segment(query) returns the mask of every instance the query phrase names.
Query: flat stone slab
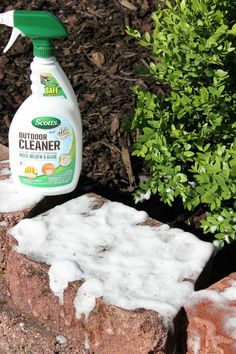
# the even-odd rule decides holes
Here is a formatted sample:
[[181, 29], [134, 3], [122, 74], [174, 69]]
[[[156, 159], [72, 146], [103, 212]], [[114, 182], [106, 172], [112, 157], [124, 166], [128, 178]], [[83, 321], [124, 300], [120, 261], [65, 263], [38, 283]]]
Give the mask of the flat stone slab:
[[95, 308], [89, 317], [88, 321], [76, 319], [74, 300], [80, 284], [77, 282], [70, 283], [64, 294], [64, 303], [60, 304], [57, 297], [52, 292], [49, 285], [48, 271], [48, 267], [41, 263], [32, 261], [12, 250], [8, 254], [7, 276], [8, 282], [8, 288], [10, 291], [12, 304], [26, 314], [33, 316], [42, 323], [48, 324], [56, 331], [63, 334], [73, 348], [81, 348], [76, 351], [72, 351], [67, 353], [79, 354], [87, 352], [109, 354], [114, 353], [118, 354], [129, 353], [148, 353], [151, 348], [159, 347], [157, 353], [168, 353], [167, 346], [171, 345], [168, 340], [168, 331], [164, 325], [162, 319], [156, 312], [144, 310], [129, 311], [105, 304], [101, 299], [97, 299]]
[[187, 354], [231, 354], [236, 353], [236, 273], [233, 273], [209, 287], [207, 290], [203, 290], [194, 294], [193, 301], [189, 306], [185, 308], [188, 320], [187, 335]]
[[148, 217], [146, 213], [137, 211], [120, 203], [111, 202], [94, 194], [88, 194], [72, 200], [34, 218], [24, 220], [10, 230], [7, 259], [7, 281], [13, 305], [65, 335], [68, 339], [79, 347], [98, 354], [122, 354], [173, 353], [175, 345], [175, 322], [180, 309], [194, 290], [194, 285], [213, 252], [213, 245], [198, 240], [195, 236], [178, 229], [172, 229]]

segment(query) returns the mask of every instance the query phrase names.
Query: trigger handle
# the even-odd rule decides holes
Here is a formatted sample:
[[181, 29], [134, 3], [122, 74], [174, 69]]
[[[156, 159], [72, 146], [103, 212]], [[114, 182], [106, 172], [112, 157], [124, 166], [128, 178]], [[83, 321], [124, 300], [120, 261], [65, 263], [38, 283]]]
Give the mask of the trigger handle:
[[14, 43], [19, 35], [23, 34], [22, 33], [19, 29], [15, 28], [13, 28], [10, 39], [9, 40], [6, 46], [3, 51], [3, 53], [6, 53]]

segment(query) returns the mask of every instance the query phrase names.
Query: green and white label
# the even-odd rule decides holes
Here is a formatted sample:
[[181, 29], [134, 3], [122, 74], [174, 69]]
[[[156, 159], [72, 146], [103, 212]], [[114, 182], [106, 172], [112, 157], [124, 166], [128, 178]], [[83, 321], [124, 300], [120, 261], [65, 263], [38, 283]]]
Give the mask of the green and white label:
[[60, 97], [67, 98], [65, 93], [55, 77], [54, 77], [52, 73], [49, 72], [45, 72], [40, 74], [40, 82], [43, 88], [43, 96], [48, 97]]
[[19, 166], [20, 170], [19, 177], [22, 184], [37, 187], [54, 187], [63, 186], [71, 183], [74, 175], [75, 165], [75, 151], [76, 147], [75, 134], [71, 125], [67, 119], [63, 117], [55, 117], [45, 116], [43, 117], [36, 117], [32, 119], [30, 128], [28, 128], [26, 132], [23, 128], [19, 133], [19, 147], [18, 151], [19, 155]]

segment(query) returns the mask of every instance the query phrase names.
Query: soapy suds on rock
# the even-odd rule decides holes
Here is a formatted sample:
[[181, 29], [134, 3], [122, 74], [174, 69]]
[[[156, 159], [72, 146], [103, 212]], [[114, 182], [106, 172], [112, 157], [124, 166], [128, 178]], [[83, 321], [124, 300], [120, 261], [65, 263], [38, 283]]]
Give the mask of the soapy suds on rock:
[[101, 208], [96, 209], [97, 198], [84, 196], [70, 201], [32, 219], [25, 219], [9, 231], [18, 241], [17, 251], [34, 260], [45, 262], [50, 266], [49, 273], [51, 288], [62, 302], [63, 292], [69, 282], [78, 279], [85, 279], [84, 283], [80, 286], [74, 302], [78, 319], [83, 313], [87, 319], [95, 304], [96, 298], [101, 297], [107, 303], [130, 310], [142, 308], [158, 311], [168, 323], [193, 292], [193, 284], [190, 279], [196, 280], [213, 251], [213, 246], [198, 239], [193, 235], [178, 229], [172, 229], [165, 225], [155, 227], [136, 225], [146, 221], [149, 216], [145, 213], [116, 202], [105, 202]]
[[0, 176], [7, 176], [11, 174], [11, 172], [9, 168], [7, 167], [6, 167], [0, 170]]
[[225, 322], [225, 329], [227, 333], [228, 333], [230, 337], [234, 338], [236, 341], [236, 315], [235, 313], [231, 315], [233, 316], [228, 318], [227, 318]]
[[27, 191], [22, 187], [21, 189], [10, 177], [9, 179], [1, 180], [0, 187], [0, 212], [12, 212], [24, 209], [30, 207], [44, 198], [39, 191]]
[[0, 227], [7, 227], [8, 223], [5, 221], [0, 221]]
[[188, 300], [189, 305], [194, 304], [201, 302], [205, 299], [215, 302], [221, 303], [222, 305], [226, 303], [228, 301], [236, 301], [236, 281], [232, 281], [232, 282], [229, 287], [228, 287], [223, 291], [219, 291], [212, 289], [204, 289], [193, 293], [191, 298]]
[[56, 336], [56, 338], [57, 343], [58, 343], [62, 345], [66, 344], [67, 342], [67, 338], [66, 337], [62, 335], [60, 335]]
[[188, 306], [195, 305], [193, 304], [204, 302], [211, 302], [217, 305], [217, 310], [215, 311], [219, 311], [222, 313], [224, 324], [224, 329], [228, 336], [236, 340], [236, 310], [234, 306], [229, 312], [228, 310], [229, 302], [236, 301], [236, 281], [232, 281], [229, 287], [228, 287], [223, 291], [219, 291], [212, 289], [205, 289], [200, 291], [194, 292], [188, 302]]
[[[232, 339], [236, 340], [236, 311], [235, 307], [232, 307], [232, 308], [229, 315], [225, 317], [224, 322], [225, 320], [224, 327], [224, 328], [229, 337], [234, 338]], [[229, 287], [228, 287], [222, 292], [221, 293], [223, 299], [222, 299], [221, 303], [223, 306], [225, 302], [230, 301], [236, 301], [236, 281], [232, 281]]]
[[85, 339], [84, 344], [85, 349], [89, 350], [90, 349], [90, 345], [88, 337], [88, 336], [87, 332], [85, 335]]
[[196, 335], [195, 335], [191, 337], [189, 341], [189, 346], [191, 349], [193, 354], [199, 354], [200, 352], [201, 345], [201, 341], [200, 336]]
[[230, 285], [230, 287], [226, 288], [222, 293], [222, 294], [224, 297], [226, 299], [230, 301], [236, 301], [236, 281], [232, 281]]

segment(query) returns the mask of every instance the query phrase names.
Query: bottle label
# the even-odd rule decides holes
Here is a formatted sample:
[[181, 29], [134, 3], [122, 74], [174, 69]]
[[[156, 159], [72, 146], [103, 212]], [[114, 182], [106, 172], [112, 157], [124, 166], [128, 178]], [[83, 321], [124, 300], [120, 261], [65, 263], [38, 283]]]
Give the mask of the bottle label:
[[59, 84], [55, 77], [54, 77], [52, 73], [48, 72], [45, 72], [40, 74], [40, 82], [42, 86], [43, 94], [43, 96], [48, 97], [62, 97], [67, 98], [65, 93], [61, 86]]
[[36, 117], [32, 119], [30, 127], [27, 130], [22, 127], [18, 137], [19, 143], [18, 153], [19, 165], [19, 176], [21, 183], [29, 186], [40, 187], [54, 187], [63, 186], [71, 183], [74, 175], [75, 165], [75, 154], [76, 144], [74, 131], [69, 121], [63, 117], [48, 117]]

